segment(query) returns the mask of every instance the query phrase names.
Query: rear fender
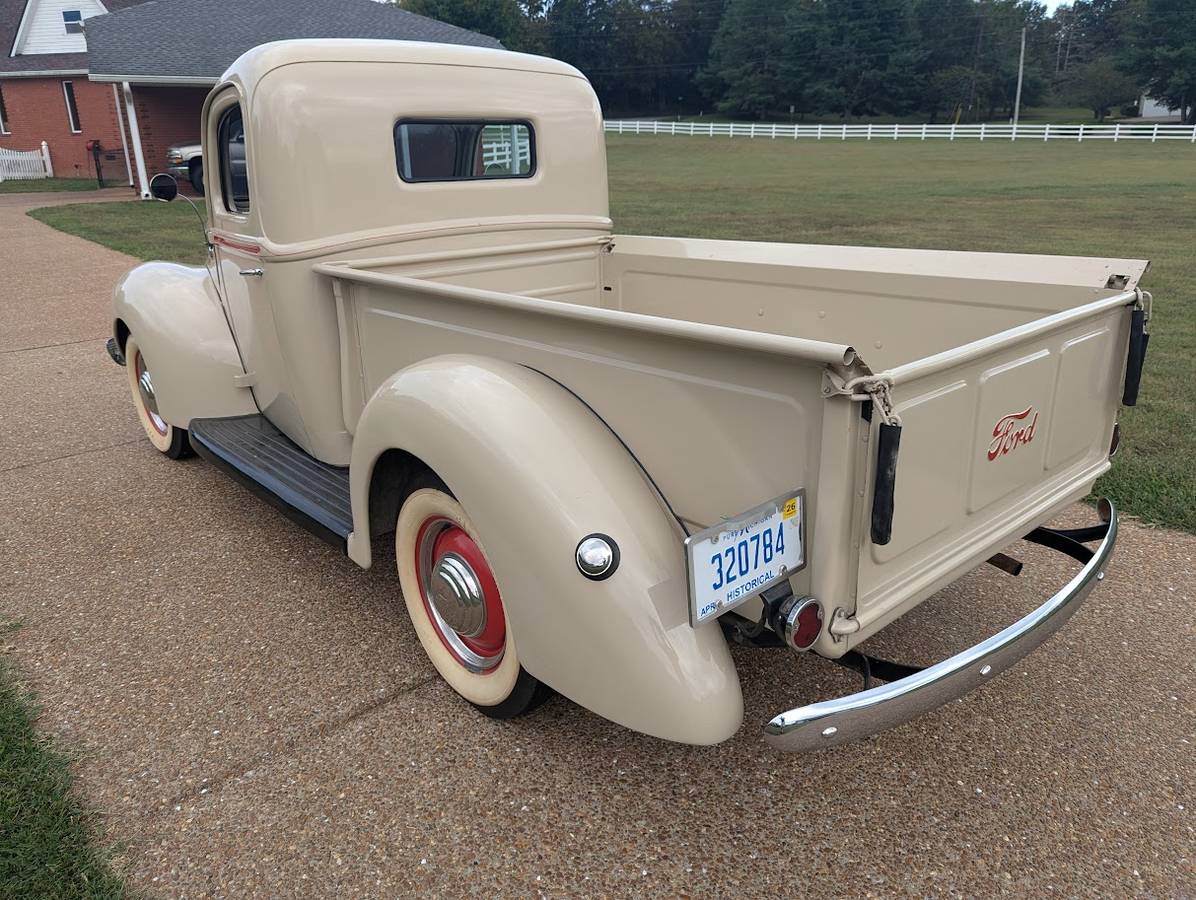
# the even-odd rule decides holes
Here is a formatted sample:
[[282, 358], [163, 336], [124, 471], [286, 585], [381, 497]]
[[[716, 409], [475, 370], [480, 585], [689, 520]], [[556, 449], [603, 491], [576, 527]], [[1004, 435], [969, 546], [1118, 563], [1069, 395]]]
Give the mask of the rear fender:
[[186, 429], [192, 418], [242, 415], [258, 412], [249, 388], [235, 385], [234, 378], [244, 372], [214, 284], [206, 269], [164, 262], [150, 262], [132, 269], [117, 285], [114, 294], [114, 332], [123, 351], [129, 333], [135, 337], [153, 377], [159, 412], [169, 424]]
[[[354, 527], [349, 554], [362, 565], [370, 564], [370, 485], [374, 464], [386, 450], [405, 450], [429, 466], [448, 484], [473, 521], [498, 581], [521, 663], [529, 672], [575, 702], [629, 728], [671, 740], [700, 744], [718, 743], [737, 731], [742, 718], [742, 691], [718, 623], [690, 627], [682, 535], [634, 459], [600, 419], [573, 395], [544, 375], [511, 363], [472, 356], [442, 356], [420, 362], [385, 381], [366, 405], [355, 432], [351, 469]], [[622, 554], [617, 571], [604, 581], [590, 581], [576, 568], [575, 551], [580, 539], [597, 531], [615, 538]]]

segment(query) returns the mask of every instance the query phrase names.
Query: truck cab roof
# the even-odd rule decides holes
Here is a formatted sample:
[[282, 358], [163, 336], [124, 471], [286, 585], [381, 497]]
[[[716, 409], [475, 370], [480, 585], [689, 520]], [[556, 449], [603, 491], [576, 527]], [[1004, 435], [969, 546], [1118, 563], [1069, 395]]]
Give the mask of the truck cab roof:
[[249, 92], [256, 82], [275, 69], [300, 63], [399, 63], [498, 69], [570, 76], [584, 80], [584, 75], [574, 67], [556, 59], [510, 51], [468, 46], [409, 41], [353, 39], [303, 39], [272, 42], [260, 45], [242, 54], [226, 71], [220, 81], [239, 81]]

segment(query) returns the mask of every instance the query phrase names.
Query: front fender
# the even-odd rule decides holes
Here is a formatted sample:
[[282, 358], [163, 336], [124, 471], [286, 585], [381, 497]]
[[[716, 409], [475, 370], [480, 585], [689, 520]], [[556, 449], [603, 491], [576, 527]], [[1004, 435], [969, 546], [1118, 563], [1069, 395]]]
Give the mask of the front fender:
[[[421, 362], [387, 379], [366, 405], [355, 434], [350, 472], [354, 523], [349, 554], [368, 566], [369, 500], [372, 469], [380, 455], [391, 448], [409, 452], [431, 467], [450, 487], [472, 519], [498, 581], [521, 662], [528, 671], [570, 699], [617, 723], [658, 737], [695, 744], [717, 743], [737, 731], [742, 718], [742, 693], [726, 643], [716, 622], [690, 627], [682, 535], [635, 461], [602, 421], [573, 395], [545, 376], [516, 364], [479, 357], [443, 356]], [[619, 544], [622, 559], [615, 575], [596, 583], [578, 573], [574, 552], [580, 539], [595, 531], [612, 536]]]
[[128, 333], [133, 334], [152, 373], [160, 414], [168, 423], [187, 429], [192, 418], [242, 415], [258, 412], [249, 388], [234, 385], [234, 377], [244, 372], [212, 278], [206, 269], [165, 262], [151, 262], [133, 268], [121, 279], [114, 291], [114, 332], [123, 350]]

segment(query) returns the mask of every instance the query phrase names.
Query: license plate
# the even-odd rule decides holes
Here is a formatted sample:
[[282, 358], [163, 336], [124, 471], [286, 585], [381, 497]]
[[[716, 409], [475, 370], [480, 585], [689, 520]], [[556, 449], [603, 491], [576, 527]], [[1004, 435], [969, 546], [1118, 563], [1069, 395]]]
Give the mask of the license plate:
[[804, 541], [804, 491], [795, 490], [690, 537], [685, 541], [689, 582], [690, 620], [694, 626], [736, 607], [805, 566]]

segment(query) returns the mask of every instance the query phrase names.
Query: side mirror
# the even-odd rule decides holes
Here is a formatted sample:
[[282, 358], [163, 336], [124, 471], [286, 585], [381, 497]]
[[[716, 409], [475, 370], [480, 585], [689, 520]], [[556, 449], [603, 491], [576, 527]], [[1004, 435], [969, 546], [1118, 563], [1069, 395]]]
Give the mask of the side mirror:
[[176, 179], [169, 174], [161, 173], [152, 176], [149, 187], [150, 193], [155, 199], [166, 202], [174, 200], [178, 194], [178, 185]]

